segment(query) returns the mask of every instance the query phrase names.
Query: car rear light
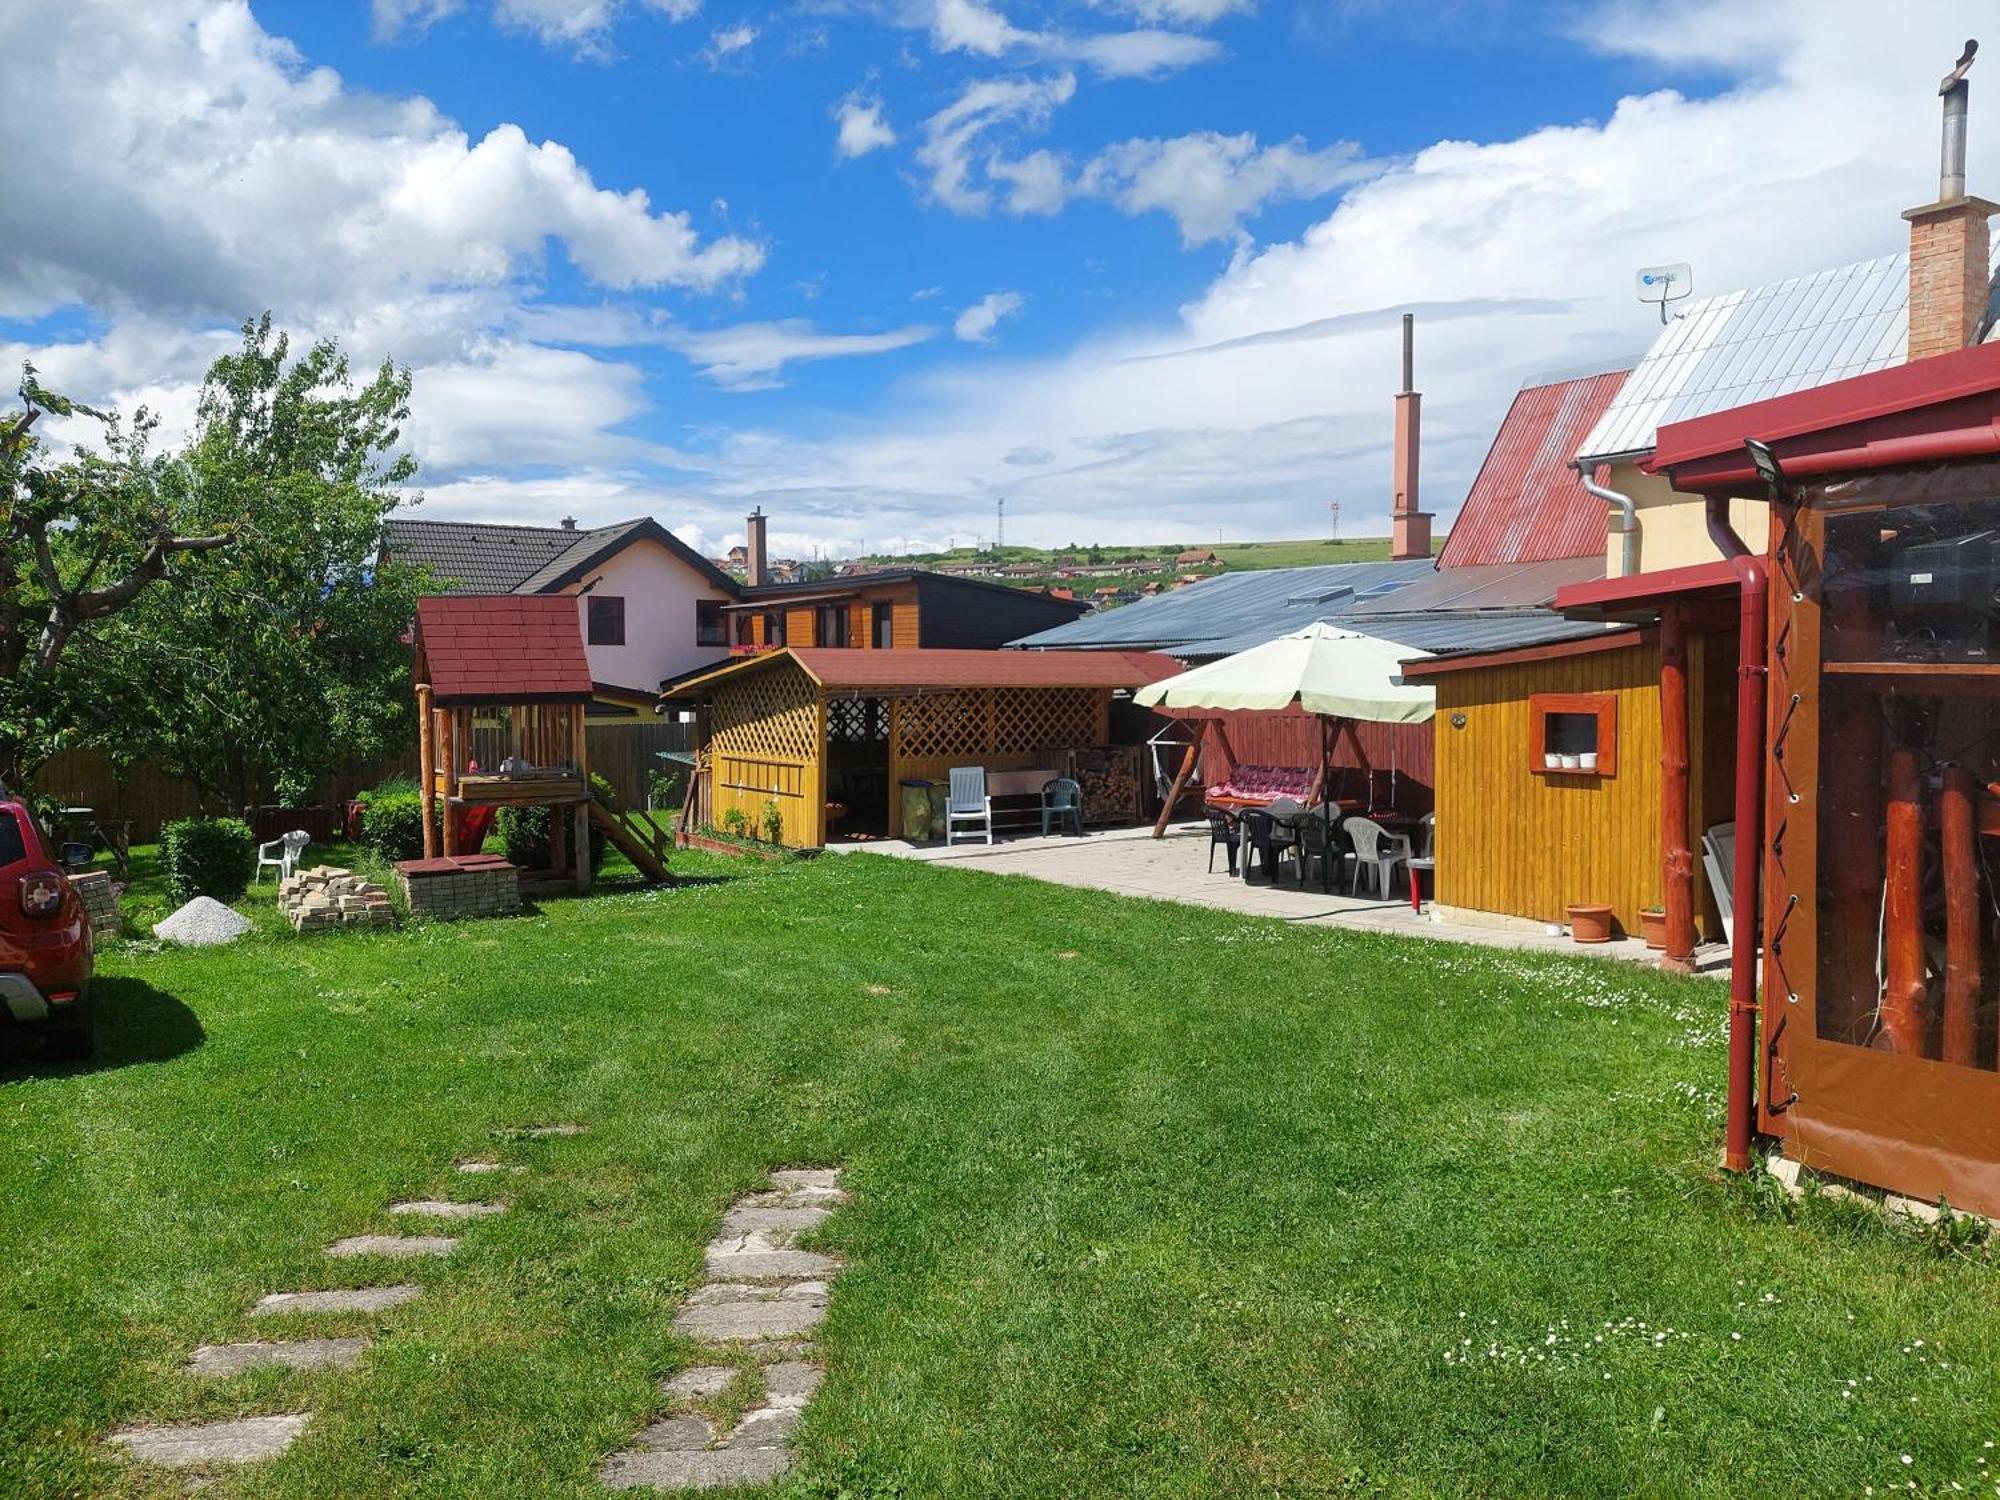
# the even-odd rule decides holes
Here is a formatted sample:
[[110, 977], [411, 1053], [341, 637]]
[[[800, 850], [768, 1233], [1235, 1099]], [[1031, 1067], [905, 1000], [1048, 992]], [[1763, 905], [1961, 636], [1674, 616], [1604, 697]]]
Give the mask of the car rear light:
[[24, 914], [33, 917], [50, 916], [61, 908], [66, 883], [60, 873], [53, 871], [36, 871], [22, 877], [20, 889], [20, 905]]

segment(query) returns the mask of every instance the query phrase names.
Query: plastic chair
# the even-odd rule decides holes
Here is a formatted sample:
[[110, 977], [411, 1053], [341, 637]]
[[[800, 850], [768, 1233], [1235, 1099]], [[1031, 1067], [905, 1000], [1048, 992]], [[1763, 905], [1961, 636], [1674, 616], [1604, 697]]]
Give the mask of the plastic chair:
[[1211, 834], [1207, 871], [1212, 875], [1216, 846], [1226, 846], [1228, 861], [1228, 873], [1233, 879], [1237, 874], [1240, 833], [1236, 819], [1226, 810], [1211, 807], [1206, 811]]
[[270, 867], [277, 871], [277, 878], [281, 881], [294, 873], [304, 850], [310, 843], [310, 835], [302, 830], [295, 830], [259, 846], [253, 880], [261, 880], [262, 868]]
[[1435, 872], [1435, 813], [1426, 814], [1419, 820], [1415, 852], [1406, 861], [1413, 911], [1421, 912], [1421, 882], [1419, 877], [1422, 872]]
[[1246, 882], [1252, 873], [1254, 856], [1260, 859], [1267, 879], [1275, 882], [1280, 873], [1284, 851], [1296, 847], [1296, 840], [1290, 832], [1279, 827], [1268, 811], [1251, 809], [1245, 811], [1242, 818], [1243, 862], [1243, 875]]
[[983, 830], [985, 843], [994, 844], [992, 821], [992, 800], [987, 791], [984, 767], [956, 767], [949, 770], [946, 816], [946, 840], [948, 847], [960, 836], [959, 824], [976, 825], [968, 829], [965, 836], [970, 837]]
[[1293, 825], [1297, 838], [1298, 884], [1301, 889], [1305, 887], [1311, 862], [1316, 857], [1321, 860], [1323, 893], [1333, 894], [1333, 873], [1336, 865], [1344, 863], [1346, 852], [1337, 838], [1339, 819], [1337, 814], [1330, 816], [1324, 808], [1300, 816]]
[[1395, 869], [1400, 865], [1406, 866], [1411, 855], [1409, 839], [1403, 835], [1392, 835], [1371, 819], [1357, 816], [1348, 818], [1343, 826], [1354, 847], [1357, 862], [1349, 894], [1357, 895], [1363, 872], [1370, 872], [1370, 882], [1378, 896], [1385, 900], [1391, 894]]
[[1081, 785], [1072, 778], [1063, 777], [1050, 780], [1042, 788], [1041, 822], [1043, 836], [1049, 836], [1052, 822], [1059, 824], [1066, 821], [1073, 824], [1076, 834], [1080, 837], [1084, 832]]

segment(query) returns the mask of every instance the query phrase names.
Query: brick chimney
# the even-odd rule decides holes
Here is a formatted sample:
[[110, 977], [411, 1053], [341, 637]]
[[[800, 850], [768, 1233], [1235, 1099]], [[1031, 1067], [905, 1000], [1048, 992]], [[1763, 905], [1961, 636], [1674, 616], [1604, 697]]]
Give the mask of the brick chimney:
[[752, 511], [746, 521], [746, 578], [749, 585], [756, 586], [768, 581], [766, 518], [760, 508]]
[[1395, 397], [1394, 454], [1393, 460], [1392, 559], [1431, 558], [1431, 515], [1419, 509], [1418, 477], [1421, 419], [1421, 395], [1413, 387], [1414, 366], [1412, 313], [1402, 317], [1403, 361], [1402, 389]]
[[1910, 227], [1910, 266], [1908, 359], [1913, 360], [1960, 349], [1977, 342], [1983, 329], [1990, 293], [1988, 221], [2000, 205], [1965, 193], [1965, 147], [1969, 86], [1966, 76], [1978, 47], [1969, 42], [1954, 71], [1942, 82], [1943, 128], [1938, 201], [1904, 212]]

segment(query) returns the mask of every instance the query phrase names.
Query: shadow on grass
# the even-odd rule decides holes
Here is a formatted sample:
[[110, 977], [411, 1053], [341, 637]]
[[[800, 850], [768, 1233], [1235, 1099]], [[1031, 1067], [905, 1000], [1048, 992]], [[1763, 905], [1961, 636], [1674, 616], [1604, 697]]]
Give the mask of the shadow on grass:
[[71, 1063], [47, 1059], [40, 1027], [0, 1027], [0, 1078], [33, 1074], [81, 1074], [176, 1058], [202, 1045], [206, 1034], [196, 1014], [177, 998], [141, 980], [123, 977], [95, 979], [90, 990], [96, 1010], [96, 1041], [92, 1056]]

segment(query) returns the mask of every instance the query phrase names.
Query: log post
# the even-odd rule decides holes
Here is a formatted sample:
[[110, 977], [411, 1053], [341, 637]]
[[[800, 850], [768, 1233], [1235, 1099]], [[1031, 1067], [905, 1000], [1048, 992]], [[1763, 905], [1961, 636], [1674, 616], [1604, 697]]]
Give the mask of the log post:
[[1164, 800], [1163, 806], [1153, 828], [1152, 837], [1162, 838], [1179, 799], [1198, 761], [1204, 729], [1204, 721], [1191, 721], [1195, 726], [1194, 733]]
[[1886, 881], [1884, 908], [1885, 989], [1880, 1006], [1880, 1029], [1877, 1045], [1896, 1052], [1920, 1057], [1924, 1050], [1928, 1019], [1928, 993], [1925, 981], [1921, 879], [1922, 841], [1922, 775], [1917, 751], [1898, 747], [1888, 755], [1888, 783], [1885, 809]]
[[570, 735], [570, 755], [582, 785], [582, 799], [572, 809], [572, 841], [576, 888], [582, 893], [590, 889], [592, 878], [589, 835], [591, 802], [593, 794], [589, 778], [587, 746], [587, 712], [584, 704], [573, 704], [567, 710]]
[[1690, 836], [1690, 745], [1687, 637], [1683, 612], [1671, 603], [1662, 610], [1660, 637], [1660, 704], [1662, 733], [1661, 841], [1665, 947], [1659, 966], [1678, 973], [1694, 972], [1694, 860]]
[[1976, 784], [1969, 770], [1955, 764], [1944, 769], [1940, 811], [1943, 871], [1946, 900], [1946, 954], [1942, 1056], [1946, 1063], [1976, 1067], [1978, 1046], [1975, 1014], [1982, 990], [1980, 877], [1975, 820]]
[[435, 824], [436, 810], [436, 720], [433, 689], [429, 683], [419, 683], [416, 688], [419, 729], [420, 810], [422, 821], [422, 852], [426, 859], [437, 857], [438, 837]]

